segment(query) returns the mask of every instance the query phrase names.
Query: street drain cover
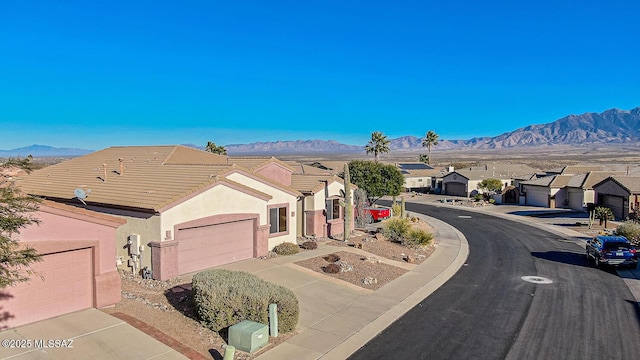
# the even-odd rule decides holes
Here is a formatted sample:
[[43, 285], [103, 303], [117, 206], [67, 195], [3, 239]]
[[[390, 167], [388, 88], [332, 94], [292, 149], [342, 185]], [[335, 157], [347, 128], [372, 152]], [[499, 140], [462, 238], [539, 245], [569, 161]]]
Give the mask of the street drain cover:
[[553, 281], [549, 279], [543, 277], [537, 276], [522, 276], [521, 279], [528, 282], [536, 284], [549, 284], [553, 283]]

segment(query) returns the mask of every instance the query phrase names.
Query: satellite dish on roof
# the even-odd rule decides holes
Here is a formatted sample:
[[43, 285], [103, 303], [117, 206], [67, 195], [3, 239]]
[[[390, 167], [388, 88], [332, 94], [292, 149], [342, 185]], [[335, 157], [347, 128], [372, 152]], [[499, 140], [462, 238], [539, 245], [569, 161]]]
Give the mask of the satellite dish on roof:
[[74, 190], [74, 194], [77, 199], [81, 201], [85, 206], [86, 204], [84, 200], [84, 198], [85, 200], [90, 192], [91, 194], [91, 190], [90, 189], [86, 190], [86, 191], [80, 188], [78, 188]]

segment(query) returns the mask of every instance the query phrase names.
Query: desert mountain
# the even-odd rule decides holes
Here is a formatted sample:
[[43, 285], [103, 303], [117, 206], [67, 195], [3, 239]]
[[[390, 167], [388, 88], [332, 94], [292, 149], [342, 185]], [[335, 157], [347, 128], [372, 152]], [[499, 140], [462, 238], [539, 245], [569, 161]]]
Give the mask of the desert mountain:
[[[615, 143], [620, 144], [636, 142], [640, 141], [640, 107], [630, 110], [610, 109], [600, 113], [587, 113], [579, 115], [570, 115], [550, 123], [533, 125], [525, 127], [493, 137], [483, 137], [466, 140], [441, 140], [434, 150], [462, 149], [490, 149], [511, 148], [533, 146], [576, 145], [600, 143], [605, 144]], [[296, 152], [301, 153], [338, 152], [343, 153], [364, 151], [364, 143], [360, 146], [343, 144], [333, 141], [315, 140], [303, 141], [290, 141], [264, 142], [239, 145], [234, 144], [225, 146], [230, 154], [255, 153], [271, 153], [271, 154]], [[412, 135], [390, 139], [390, 149], [395, 150], [422, 150], [421, 139]]]
[[68, 157], [85, 155], [92, 152], [92, 150], [69, 148], [59, 148], [43, 145], [38, 145], [34, 144], [29, 146], [10, 150], [0, 150], [0, 157], [25, 157], [29, 155], [45, 157]]

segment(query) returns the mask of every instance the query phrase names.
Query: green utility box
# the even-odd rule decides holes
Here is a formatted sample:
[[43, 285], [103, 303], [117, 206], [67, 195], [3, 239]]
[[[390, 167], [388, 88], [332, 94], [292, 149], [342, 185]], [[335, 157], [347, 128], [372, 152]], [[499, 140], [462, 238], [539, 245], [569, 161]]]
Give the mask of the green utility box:
[[267, 345], [269, 340], [268, 326], [266, 325], [247, 320], [241, 322], [230, 327], [228, 333], [229, 341], [229, 345], [233, 346], [237, 349], [251, 353]]

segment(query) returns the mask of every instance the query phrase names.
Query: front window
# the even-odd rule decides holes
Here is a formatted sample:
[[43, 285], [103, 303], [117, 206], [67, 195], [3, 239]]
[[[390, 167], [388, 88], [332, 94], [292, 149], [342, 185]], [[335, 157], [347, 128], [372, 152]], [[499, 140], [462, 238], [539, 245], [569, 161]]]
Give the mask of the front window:
[[326, 201], [326, 206], [327, 220], [332, 220], [341, 218], [340, 217], [340, 199], [331, 199]]
[[270, 234], [274, 234], [287, 232], [288, 229], [287, 224], [287, 207], [273, 207], [269, 209]]

